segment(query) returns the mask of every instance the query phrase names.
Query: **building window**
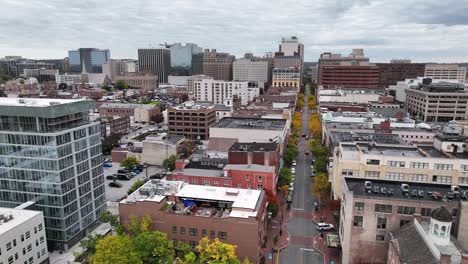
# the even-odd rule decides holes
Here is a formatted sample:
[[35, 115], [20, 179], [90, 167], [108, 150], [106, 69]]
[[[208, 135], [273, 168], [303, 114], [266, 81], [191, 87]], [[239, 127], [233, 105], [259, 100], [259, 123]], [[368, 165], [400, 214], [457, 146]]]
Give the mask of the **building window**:
[[13, 246], [16, 246], [17, 244], [16, 239], [13, 239]]
[[376, 241], [384, 241], [385, 240], [385, 236], [383, 235], [376, 235]]
[[464, 171], [468, 171], [468, 165], [461, 165], [461, 170]]
[[38, 225], [38, 230], [41, 231], [42, 231], [43, 227], [43, 225], [41, 224]]
[[30, 231], [27, 231], [26, 234], [26, 239], [30, 238]]
[[257, 176], [258, 181], [261, 182], [262, 180], [262, 176]]
[[189, 243], [192, 248], [196, 247], [198, 243], [199, 242], [195, 241], [190, 240]]
[[378, 171], [365, 171], [365, 177], [368, 178], [379, 178], [380, 174], [380, 172]]
[[249, 181], [250, 180], [250, 176], [248, 175], [246, 175], [246, 181]]
[[14, 260], [13, 257], [14, 256], [10, 256], [8, 259], [8, 263], [11, 264], [12, 264]]
[[204, 181], [204, 185], [210, 185], [210, 180], [205, 179]]
[[239, 182], [237, 185], [237, 188], [241, 189], [239, 188], [241, 188], [241, 184]]
[[21, 239], [22, 243], [24, 240], [24, 236], [25, 235], [21, 234]]
[[247, 189], [251, 189], [251, 184], [249, 183], [247, 183]]
[[202, 229], [202, 237], [206, 237], [207, 235], [207, 230], [206, 229]]
[[377, 229], [386, 229], [387, 220], [386, 218], [382, 218], [378, 217], [377, 220]]
[[432, 180], [432, 182], [442, 183], [449, 184], [452, 182], [452, 178], [451, 176], [447, 176], [433, 175]]
[[392, 205], [379, 204], [375, 204], [375, 212], [386, 213], [392, 213]]
[[418, 168], [425, 169], [429, 168], [429, 163], [419, 162], [411, 162], [410, 165], [411, 168]]
[[40, 239], [40, 243], [42, 244], [45, 240], [43, 236], [41, 236]]
[[407, 220], [404, 219], [400, 220], [400, 227], [401, 227], [406, 224], [411, 222], [411, 220]]
[[215, 231], [211, 230], [210, 233], [210, 238], [213, 238], [211, 239], [215, 238], [216, 234], [215, 236]]
[[405, 167], [405, 162], [403, 161], [387, 161], [387, 165], [393, 167]]
[[363, 216], [354, 216], [353, 222], [353, 226], [356, 227], [362, 227], [363, 223]]
[[11, 250], [12, 246], [12, 243], [10, 242], [9, 241], [6, 245], [7, 251]]
[[431, 212], [432, 212], [431, 208], [421, 208], [421, 216], [423, 216], [427, 217], [431, 216]]
[[218, 237], [219, 239], [223, 239], [223, 240], [227, 239], [227, 233], [225, 232], [220, 232], [222, 231], [218, 232]]
[[415, 207], [402, 206], [398, 206], [397, 211], [398, 214], [413, 215], [415, 212]]
[[177, 226], [172, 226], [172, 233], [176, 234], [177, 232]]
[[385, 179], [390, 180], [398, 180], [400, 181], [404, 180], [404, 175], [403, 173], [387, 172], [385, 176]]
[[468, 184], [468, 177], [460, 177], [458, 178], [459, 180], [459, 184]]
[[434, 170], [452, 170], [453, 168], [453, 164], [441, 164], [437, 163], [435, 164], [434, 165]]
[[198, 183], [197, 179], [192, 179], [191, 182], [191, 184], [198, 184]]
[[231, 184], [230, 181], [224, 181], [224, 185], [227, 186], [229, 186]]
[[180, 233], [181, 235], [185, 235], [185, 227], [180, 227]]
[[410, 174], [409, 176], [409, 180], [411, 181], [420, 182], [427, 182], [427, 175], [423, 174]]
[[36, 235], [37, 231], [37, 227], [34, 227], [34, 232]]
[[198, 235], [197, 232], [198, 234], [197, 228], [189, 228], [189, 232], [190, 236], [197, 236]]
[[367, 165], [380, 165], [380, 160], [374, 159], [368, 159], [366, 162]]
[[364, 211], [364, 203], [362, 202], [355, 202], [354, 209], [357, 211]]
[[458, 213], [458, 209], [454, 208], [453, 210], [452, 208], [452, 215], [453, 217], [457, 217]]
[[257, 184], [257, 189], [261, 190], [262, 188], [263, 190], [263, 185], [261, 184]]

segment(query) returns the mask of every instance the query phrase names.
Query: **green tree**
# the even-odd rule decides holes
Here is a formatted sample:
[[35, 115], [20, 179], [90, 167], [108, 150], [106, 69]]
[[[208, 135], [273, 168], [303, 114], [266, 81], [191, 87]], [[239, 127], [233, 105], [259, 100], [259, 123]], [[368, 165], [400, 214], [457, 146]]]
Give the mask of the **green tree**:
[[80, 246], [91, 255], [94, 255], [96, 251], [96, 246], [98, 241], [103, 238], [102, 236], [98, 234], [94, 234], [87, 237], [87, 238], [80, 241]]
[[121, 166], [129, 170], [133, 169], [135, 169], [133, 168], [140, 164], [139, 163], [138, 158], [130, 156], [132, 157], [128, 157], [122, 160], [120, 164]]
[[122, 234], [123, 232], [123, 227], [120, 225], [119, 216], [113, 214], [108, 211], [105, 211], [100, 215], [99, 220], [104, 223], [109, 223], [114, 230], [119, 234]]
[[112, 92], [113, 90], [113, 88], [111, 86], [107, 85], [103, 86], [102, 89], [106, 90], [108, 92]]
[[289, 185], [289, 184], [292, 180], [292, 174], [289, 168], [285, 167], [282, 167], [279, 173], [279, 180], [282, 186], [283, 185]]
[[152, 232], [143, 232], [137, 235], [133, 239], [133, 243], [140, 258], [144, 263], [152, 263], [156, 264], [163, 263], [173, 263], [175, 254], [174, 246], [172, 241], [168, 239], [166, 234], [158, 231]]
[[142, 218], [137, 218], [139, 217], [132, 215], [134, 216], [130, 216], [130, 223], [127, 227], [127, 229], [130, 233], [132, 236], [136, 236], [144, 232], [148, 232], [149, 230], [150, 225], [152, 221], [149, 215], [146, 215], [146, 216]]
[[221, 264], [241, 264], [235, 253], [237, 246], [225, 243], [222, 243], [217, 237], [214, 241], [210, 241], [207, 237], [203, 237], [199, 242], [196, 248], [199, 254], [199, 258], [202, 263]]
[[[174, 245], [175, 249], [175, 252], [178, 257], [183, 258], [187, 255], [187, 254], [192, 253], [193, 249], [189, 244], [185, 242], [180, 241], [176, 244], [178, 245]], [[195, 257], [196, 259], [196, 256]]]
[[175, 170], [175, 163], [178, 158], [178, 156], [176, 155], [171, 155], [171, 156], [163, 161], [163, 166], [166, 170], [171, 171]]
[[296, 158], [299, 153], [298, 149], [296, 145], [288, 145], [285, 152], [284, 156], [285, 160], [288, 164], [291, 164], [294, 159]]
[[137, 264], [143, 264], [143, 262], [140, 258], [136, 249], [131, 239], [128, 235], [118, 235], [116, 236], [107, 236], [97, 242], [96, 247], [96, 253], [91, 258], [91, 263], [96, 264], [130, 264], [128, 263]]
[[325, 198], [329, 197], [331, 189], [330, 184], [328, 180], [328, 175], [325, 173], [319, 173], [313, 178], [312, 191], [317, 198], [318, 198], [320, 202]]
[[135, 181], [129, 189], [127, 193], [129, 195], [135, 191], [145, 183], [145, 181], [143, 180], [138, 180], [136, 181]]
[[128, 89], [128, 84], [123, 80], [119, 80], [115, 82], [114, 87], [119, 90], [123, 90]]
[[109, 155], [114, 147], [119, 145], [118, 144], [119, 140], [120, 140], [121, 136], [120, 134], [111, 134], [102, 141], [102, 146], [103, 154]]

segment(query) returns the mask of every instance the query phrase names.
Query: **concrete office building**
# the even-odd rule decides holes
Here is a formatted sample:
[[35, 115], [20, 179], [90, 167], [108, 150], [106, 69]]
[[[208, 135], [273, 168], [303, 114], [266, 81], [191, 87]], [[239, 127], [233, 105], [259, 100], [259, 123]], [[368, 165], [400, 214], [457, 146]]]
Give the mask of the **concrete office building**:
[[138, 69], [138, 63], [136, 60], [128, 59], [111, 59], [111, 60], [104, 63], [103, 63], [102, 67], [103, 69], [103, 73], [105, 73], [110, 77], [113, 82], [116, 75], [123, 76], [129, 74], [136, 73]]
[[149, 90], [157, 89], [159, 84], [158, 76], [153, 74], [144, 74], [132, 73], [134, 74], [120, 75], [115, 75], [113, 81], [116, 82], [120, 80], [126, 82], [130, 88], [139, 88]]
[[209, 127], [216, 122], [216, 110], [213, 104], [198, 104], [191, 102], [186, 102], [178, 106], [169, 108], [168, 110], [168, 133], [176, 135], [182, 135], [189, 139], [196, 140], [196, 139], [205, 140], [209, 139]]
[[[415, 218], [420, 220], [422, 225], [426, 224], [432, 230], [437, 229], [436, 243], [450, 241], [450, 235], [458, 237], [457, 226], [462, 223], [457, 221], [457, 217], [460, 213], [460, 203], [466, 203], [461, 196], [468, 194], [468, 188], [455, 186], [435, 184], [419, 183], [403, 181], [390, 181], [367, 179], [344, 178], [339, 231], [342, 252], [342, 263], [392, 263], [387, 261], [387, 242], [393, 239], [392, 234], [414, 223]], [[443, 214], [449, 216], [445, 222], [438, 218], [441, 206], [447, 211]], [[450, 255], [461, 260], [459, 250], [451, 251]], [[437, 251], [443, 255], [447, 254], [447, 247], [440, 247]], [[409, 263], [462, 263], [460, 262], [410, 262]], [[411, 245], [415, 247], [423, 247], [427, 245], [423, 244]], [[456, 198], [448, 199], [452, 194], [455, 198], [454, 192], [458, 193]]]
[[296, 36], [292, 36], [288, 38], [282, 38], [281, 42], [279, 46], [279, 52], [281, 52], [286, 56], [297, 56], [299, 57], [301, 62], [305, 61], [304, 60], [304, 45], [298, 41], [300, 40], [296, 37]]
[[69, 57], [70, 71], [74, 73], [80, 73], [84, 72], [91, 73], [102, 73], [102, 65], [110, 60], [110, 52], [107, 48], [103, 50], [94, 48], [81, 48], [77, 50], [72, 50], [68, 52]]
[[383, 137], [371, 137], [352, 142], [341, 142], [338, 147], [333, 150], [333, 156], [329, 171], [330, 179], [332, 186], [332, 193], [335, 198], [341, 198], [344, 177], [364, 178], [372, 180], [403, 181], [436, 184], [468, 186], [468, 149], [465, 144], [466, 136], [457, 135], [448, 128], [445, 132], [435, 136], [433, 146], [421, 145], [420, 146], [395, 143]]
[[192, 56], [195, 54], [199, 54], [203, 52], [203, 49], [196, 44], [192, 43], [186, 43], [186, 45], [185, 46], [180, 43], [174, 43], [167, 46], [170, 48], [171, 54], [171, 66], [174, 67], [182, 67], [191, 68], [192, 64]]
[[154, 75], [157, 75], [160, 83], [167, 83], [170, 69], [171, 65], [171, 58], [170, 49], [164, 48], [150, 48], [146, 49], [138, 49], [138, 64], [140, 73], [146, 73]]
[[248, 81], [257, 83], [260, 88], [264, 88], [266, 84], [271, 82], [270, 75], [271, 77], [269, 61], [263, 60], [264, 61], [248, 59], [242, 58], [244, 59], [237, 59], [233, 64], [233, 80], [238, 81]]
[[15, 207], [27, 201], [34, 201], [37, 209], [44, 213], [48, 244], [53, 249], [66, 250], [84, 237], [93, 226], [105, 208], [104, 180], [102, 165], [101, 137], [99, 123], [89, 121], [89, 111], [94, 108], [94, 101], [82, 100], [0, 98], [0, 179], [0, 205], [6, 207]]
[[258, 263], [260, 259], [261, 248], [266, 238], [266, 208], [267, 204], [265, 192], [261, 190], [250, 190], [187, 184], [179, 181], [150, 180], [141, 187], [119, 203], [120, 224], [126, 225], [130, 223], [132, 216], [143, 217], [149, 215], [152, 221], [149, 228], [167, 233], [168, 238], [176, 243], [185, 242], [194, 247], [203, 236], [212, 239], [218, 238], [221, 242], [236, 245], [236, 255], [241, 259], [248, 258], [253, 263]]
[[301, 69], [302, 67], [302, 61], [300, 57], [298, 56], [285, 56], [281, 54], [283, 53], [277, 53], [274, 58], [273, 60], [274, 62], [274, 68], [294, 68]]
[[[210, 49], [205, 49], [203, 54], [198, 54], [193, 56], [192, 74], [202, 74], [207, 75], [212, 77], [216, 80], [220, 80], [229, 81], [233, 80], [233, 64], [235, 57], [227, 53], [220, 53], [215, 50], [217, 49], [208, 50]], [[201, 61], [201, 67], [199, 66]]]
[[441, 80], [439, 79], [446, 80], [444, 79], [453, 80], [457, 80], [462, 83], [465, 83], [466, 79], [467, 68], [462, 66], [459, 66], [455, 64], [427, 64], [425, 68], [425, 72], [424, 76], [426, 77], [430, 77], [435, 80]]
[[49, 263], [48, 251], [47, 247], [45, 226], [43, 213], [39, 211], [26, 210], [1, 207], [0, 210], [0, 238], [2, 242], [0, 245], [0, 263], [35, 263], [44, 264]]
[[295, 68], [291, 67], [292, 68], [274, 68], [273, 70], [272, 81], [272, 86], [289, 87], [293, 87], [297, 88], [300, 87], [301, 79], [301, 73], [299, 68]]
[[458, 84], [444, 82], [432, 83], [430, 79], [426, 79], [422, 84], [405, 89], [406, 98], [405, 103], [405, 107], [410, 114], [418, 117], [425, 122], [447, 122], [453, 120], [468, 120], [468, 90], [465, 89], [465, 85], [457, 83]]
[[260, 94], [260, 89], [257, 87], [253, 87], [249, 82], [243, 81], [225, 81], [209, 79], [204, 79], [200, 80], [194, 80], [194, 89], [195, 97], [197, 101], [209, 101], [215, 104], [224, 104], [228, 100], [232, 100], [236, 95], [240, 100], [242, 105], [247, 105], [249, 101], [251, 101]]

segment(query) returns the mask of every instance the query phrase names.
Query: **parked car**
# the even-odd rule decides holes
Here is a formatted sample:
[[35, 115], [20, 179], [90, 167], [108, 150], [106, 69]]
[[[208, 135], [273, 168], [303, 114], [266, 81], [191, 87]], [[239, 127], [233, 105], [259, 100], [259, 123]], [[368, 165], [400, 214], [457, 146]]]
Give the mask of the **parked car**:
[[117, 188], [121, 188], [122, 186], [122, 184], [118, 182], [114, 181], [112, 182], [110, 182], [109, 185], [111, 187]]
[[107, 175], [106, 178], [108, 180], [113, 180], [117, 179], [117, 176], [114, 174], [110, 175]]
[[297, 162], [296, 164], [296, 160], [293, 160], [292, 162], [292, 166], [296, 166]]
[[294, 167], [291, 168], [291, 173], [294, 174], [296, 173], [294, 172], [296, 172]]
[[126, 174], [117, 174], [117, 178], [118, 180], [122, 180], [126, 181], [132, 179]]
[[130, 172], [126, 169], [120, 169], [116, 172], [123, 174], [129, 173]]
[[302, 137], [306, 137], [306, 134], [304, 133], [303, 132]]
[[323, 222], [322, 223], [318, 223], [316, 224], [317, 228], [317, 230], [322, 231], [326, 231], [335, 229], [334, 228], [334, 226], [332, 224]]
[[309, 151], [307, 149], [305, 152], [305, 155], [309, 155]]
[[108, 168], [109, 168], [113, 166], [112, 163], [108, 162], [104, 162], [106, 163], [103, 163], [103, 167]]

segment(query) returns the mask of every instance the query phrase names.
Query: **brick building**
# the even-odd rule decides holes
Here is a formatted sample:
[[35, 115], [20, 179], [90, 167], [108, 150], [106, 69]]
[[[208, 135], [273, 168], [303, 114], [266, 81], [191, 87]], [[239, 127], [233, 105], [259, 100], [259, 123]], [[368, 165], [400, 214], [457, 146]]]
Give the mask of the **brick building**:
[[279, 151], [279, 144], [275, 143], [259, 143], [253, 142], [245, 143], [237, 142], [232, 145], [229, 150], [228, 155], [228, 164], [248, 164], [246, 165], [254, 164], [268, 166], [273, 166], [277, 168], [279, 167], [280, 152]]
[[413, 63], [393, 62], [388, 63], [375, 63], [379, 67], [380, 73], [379, 87], [386, 88], [391, 85], [396, 85], [398, 81], [403, 81], [407, 79], [411, 79], [424, 76], [426, 64], [422, 63]]
[[121, 134], [119, 135], [127, 134], [130, 130], [130, 118], [127, 116], [116, 117], [114, 116], [108, 116], [106, 117], [101, 119], [100, 125], [101, 127], [101, 137], [104, 138], [110, 135], [115, 134]]
[[457, 217], [460, 212], [460, 200], [466, 199], [468, 188], [463, 188], [456, 186], [421, 183], [363, 179], [351, 178], [346, 178], [343, 182], [343, 192], [341, 204], [341, 210], [339, 232], [342, 248], [342, 263], [387, 263], [387, 250], [386, 241], [389, 237], [389, 232], [395, 232], [405, 225], [411, 223], [416, 215], [425, 221], [430, 219], [432, 212], [444, 205], [453, 217], [451, 236], [458, 237], [458, 222]]
[[221, 242], [237, 245], [236, 254], [241, 259], [248, 258], [253, 263], [258, 263], [262, 247], [266, 240], [266, 209], [267, 203], [264, 191], [260, 190], [248, 190], [186, 184], [179, 181], [168, 181], [150, 180], [136, 191], [120, 202], [119, 207], [120, 221], [124, 226], [131, 223], [131, 216], [143, 217], [148, 215], [152, 220], [150, 229], [162, 231], [175, 243], [186, 242], [194, 248], [202, 237], [207, 237], [211, 239], [219, 238]]
[[209, 138], [209, 127], [216, 122], [216, 110], [212, 104], [195, 104], [192, 102], [186, 102], [184, 104], [174, 107], [168, 109], [168, 129], [170, 134], [181, 135], [191, 139], [198, 139], [205, 140]]
[[374, 89], [379, 87], [380, 77], [380, 70], [378, 66], [372, 65], [361, 65], [357, 66], [353, 65], [335, 65], [331, 66], [321, 66], [319, 74], [319, 86], [323, 86], [325, 88], [367, 88]]
[[125, 116], [130, 117], [132, 121], [137, 122], [149, 122], [153, 120], [157, 116], [161, 114], [160, 109], [158, 106], [150, 104], [135, 104], [113, 103], [104, 103], [97, 108], [101, 116]]

